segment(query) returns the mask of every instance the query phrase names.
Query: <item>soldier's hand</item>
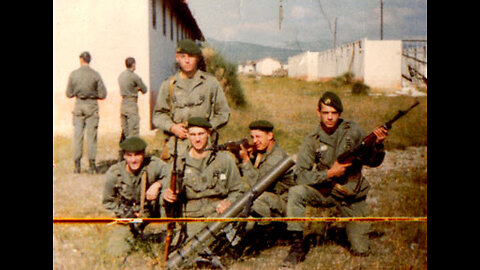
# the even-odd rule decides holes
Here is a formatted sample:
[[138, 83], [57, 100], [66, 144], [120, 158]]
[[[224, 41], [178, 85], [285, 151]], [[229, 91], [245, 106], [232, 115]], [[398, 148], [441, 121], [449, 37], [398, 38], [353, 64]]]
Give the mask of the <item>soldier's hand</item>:
[[231, 206], [232, 203], [228, 200], [224, 199], [226, 200], [222, 200], [217, 206], [216, 209], [217, 213], [221, 214], [227, 209]]
[[162, 186], [160, 182], [155, 182], [150, 186], [146, 192], [146, 199], [149, 200], [156, 200], [159, 194], [160, 190]]
[[164, 193], [162, 197], [163, 197], [164, 200], [170, 203], [172, 203], [176, 201], [177, 199], [177, 195], [173, 193], [173, 192], [169, 187]]
[[248, 151], [247, 151], [243, 145], [240, 145], [240, 150], [238, 154], [240, 158], [243, 161], [241, 162], [246, 162], [250, 160]]
[[338, 161], [335, 161], [335, 162], [331, 168], [329, 170], [328, 168], [327, 174], [328, 178], [337, 177], [342, 176], [345, 172], [348, 167], [352, 165], [352, 163], [348, 163], [342, 164], [338, 163]]
[[183, 123], [177, 123], [179, 124], [175, 124], [170, 128], [170, 132], [174, 134], [178, 137], [178, 138], [183, 139], [187, 138], [187, 134], [188, 130], [185, 128], [185, 124]]
[[381, 126], [374, 129], [373, 132], [376, 136], [376, 144], [379, 144], [383, 142], [386, 138], [388, 134], [388, 130]]

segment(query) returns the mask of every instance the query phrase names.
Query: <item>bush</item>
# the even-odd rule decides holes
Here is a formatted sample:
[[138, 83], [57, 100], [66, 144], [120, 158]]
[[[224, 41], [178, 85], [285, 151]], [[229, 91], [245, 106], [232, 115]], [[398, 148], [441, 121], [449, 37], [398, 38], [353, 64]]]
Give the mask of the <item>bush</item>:
[[352, 87], [351, 91], [352, 95], [368, 95], [369, 91], [370, 91], [370, 87], [367, 85], [361, 82], [355, 82], [352, 86]]
[[242, 87], [238, 79], [237, 72], [237, 66], [227, 61], [214, 49], [210, 47], [204, 47], [202, 51], [205, 61], [206, 67], [206, 71], [210, 73], [215, 75], [217, 79], [220, 83], [228, 99], [232, 101], [234, 105], [240, 107], [244, 107], [247, 103], [243, 91]]

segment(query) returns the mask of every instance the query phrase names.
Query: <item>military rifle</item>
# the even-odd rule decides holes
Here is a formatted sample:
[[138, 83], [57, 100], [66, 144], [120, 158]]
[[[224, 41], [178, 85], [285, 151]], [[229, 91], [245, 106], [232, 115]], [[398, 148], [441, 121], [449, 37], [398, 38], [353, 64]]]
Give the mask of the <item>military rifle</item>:
[[[168, 258], [167, 265], [168, 269], [179, 269], [194, 262], [194, 257], [200, 253], [210, 253], [208, 247], [218, 238], [218, 233], [222, 228], [226, 226], [228, 222], [220, 221], [212, 223], [208, 223], [183, 246], [178, 249]], [[241, 214], [247, 204], [259, 196], [281, 176], [291, 168], [295, 163], [290, 157], [286, 156], [283, 160], [280, 161], [248, 191], [231, 205], [219, 218], [229, 218], [236, 217]]]
[[[357, 146], [350, 150], [348, 150], [343, 153], [337, 158], [337, 162], [341, 164], [345, 164], [354, 162], [356, 160], [361, 160], [362, 156], [373, 148], [376, 140], [376, 136], [373, 132], [368, 135], [362, 139], [362, 140]], [[323, 187], [318, 190], [325, 196], [329, 194], [334, 187], [342, 193], [346, 195], [354, 195], [337, 182], [341, 182], [342, 177], [336, 177], [328, 187]], [[382, 127], [389, 131], [392, 127], [392, 124], [400, 118], [406, 114], [412, 109], [419, 104], [418, 100], [406, 110], [399, 110], [395, 116], [390, 120], [383, 124]], [[356, 187], [354, 190], [358, 189], [359, 185], [361, 181], [359, 179]]]
[[[177, 194], [177, 178], [178, 174], [177, 167], [177, 147], [178, 139], [175, 135], [174, 143], [173, 164], [173, 168], [171, 173], [170, 186], [170, 190], [174, 193], [172, 194]], [[164, 260], [166, 261], [170, 252], [170, 249], [173, 236], [173, 232], [175, 227], [175, 222], [171, 222], [167, 224], [167, 232], [165, 240], [165, 245]], [[177, 202], [170, 203], [164, 200], [165, 204], [165, 208], [167, 217], [174, 217], [177, 215], [179, 207]]]

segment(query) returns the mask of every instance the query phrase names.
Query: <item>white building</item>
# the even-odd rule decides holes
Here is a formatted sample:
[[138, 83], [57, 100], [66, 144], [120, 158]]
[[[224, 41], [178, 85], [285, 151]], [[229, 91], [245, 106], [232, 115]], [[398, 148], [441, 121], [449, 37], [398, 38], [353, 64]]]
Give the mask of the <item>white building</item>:
[[170, 76], [175, 70], [175, 61], [174, 56], [177, 41], [187, 37], [203, 41], [203, 35], [185, 2], [181, 0], [139, 0], [135, 1], [125, 0], [54, 0], [54, 70], [53, 74], [54, 80], [53, 98], [54, 112], [53, 122], [54, 134], [71, 135], [73, 131], [72, 112], [76, 100], [67, 98], [65, 94], [69, 74], [80, 66], [78, 57], [82, 51], [89, 51], [92, 56], [91, 67], [99, 72], [107, 88], [107, 99], [99, 101], [99, 112], [100, 116], [99, 135], [110, 133], [120, 135], [120, 109], [121, 99], [117, 79], [119, 75], [125, 68], [124, 60], [128, 57], [134, 57], [136, 61], [136, 72], [148, 87], [148, 94], [139, 94], [138, 102], [141, 120], [140, 125], [140, 134], [144, 135], [151, 132], [151, 115], [159, 87], [162, 81]]
[[362, 40], [340, 46], [335, 49], [319, 52], [307, 52], [288, 58], [288, 64], [289, 68], [288, 73], [288, 77], [301, 78], [308, 80], [319, 80], [323, 81], [332, 79], [347, 72], [353, 73], [355, 79], [361, 80], [372, 88], [382, 91], [389, 91], [401, 89], [402, 71], [401, 73], [402, 59], [402, 40], [377, 40], [373, 41], [364, 39]]
[[272, 76], [274, 72], [275, 71], [281, 69], [282, 66], [280, 62], [272, 58], [268, 57], [263, 59], [256, 61], [255, 68], [255, 70], [258, 74], [266, 76]]

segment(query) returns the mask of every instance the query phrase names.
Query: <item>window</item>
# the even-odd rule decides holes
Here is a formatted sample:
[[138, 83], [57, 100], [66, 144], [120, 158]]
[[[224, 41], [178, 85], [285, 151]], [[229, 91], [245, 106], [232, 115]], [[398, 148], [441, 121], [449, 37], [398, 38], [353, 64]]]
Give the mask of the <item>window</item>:
[[151, 4], [152, 16], [152, 26], [155, 30], [156, 28], [156, 0], [151, 0]]
[[162, 16], [163, 30], [163, 34], [165, 37], [166, 33], [166, 9], [165, 0], [163, 0], [162, 3]]

